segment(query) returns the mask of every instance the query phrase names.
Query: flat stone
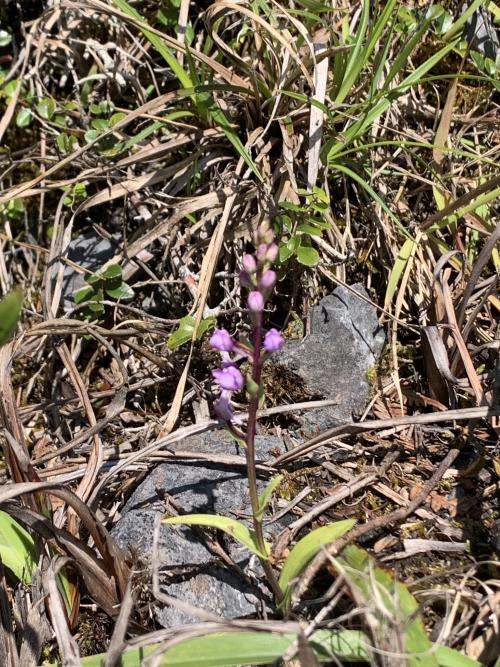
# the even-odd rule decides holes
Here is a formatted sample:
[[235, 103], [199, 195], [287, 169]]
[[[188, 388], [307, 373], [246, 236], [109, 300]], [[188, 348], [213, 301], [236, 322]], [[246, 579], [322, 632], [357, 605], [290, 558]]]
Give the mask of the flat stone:
[[364, 286], [355, 284], [351, 289], [340, 286], [313, 307], [310, 318], [310, 334], [301, 340], [288, 339], [281, 351], [272, 358], [274, 363], [292, 373], [310, 398], [336, 400], [336, 405], [305, 411], [300, 416], [303, 433], [307, 437], [347, 421], [363, 411], [369, 398], [370, 388], [368, 373], [377, 364], [385, 342], [385, 333], [378, 323], [376, 308], [356, 295], [368, 297]]
[[[250, 511], [246, 473], [244, 468], [200, 461], [176, 461], [159, 465], [150, 473], [133, 494], [123, 509], [122, 516], [113, 528], [112, 533], [122, 548], [131, 548], [145, 563], [151, 563], [153, 558], [153, 530], [156, 515], [169, 512], [169, 497], [175, 502], [183, 513], [207, 513], [224, 515], [246, 521]], [[256, 583], [225, 564], [204, 545], [202, 532], [186, 526], [173, 526], [161, 525], [157, 559], [159, 564], [161, 591], [224, 618], [237, 618], [252, 615], [270, 600], [269, 592]], [[182, 450], [207, 452], [217, 454], [243, 454], [226, 431], [215, 431], [188, 438], [182, 442]], [[240, 569], [252, 578], [252, 570], [257, 572], [249, 551], [225, 535], [218, 532], [217, 538]], [[169, 627], [194, 622], [199, 619], [175, 608], [158, 602], [155, 615], [162, 626]], [[278, 438], [257, 436], [256, 443], [257, 455], [263, 460], [271, 458], [270, 450], [283, 445]]]
[[[68, 253], [68, 259], [77, 264], [83, 268], [95, 271], [99, 269], [110, 259], [115, 255], [115, 248], [110, 241], [101, 237], [94, 231], [78, 236], [70, 241]], [[73, 296], [74, 292], [85, 285], [85, 275], [77, 271], [71, 266], [67, 266], [64, 271], [62, 291], [62, 301], [65, 312], [75, 307], [75, 302]]]

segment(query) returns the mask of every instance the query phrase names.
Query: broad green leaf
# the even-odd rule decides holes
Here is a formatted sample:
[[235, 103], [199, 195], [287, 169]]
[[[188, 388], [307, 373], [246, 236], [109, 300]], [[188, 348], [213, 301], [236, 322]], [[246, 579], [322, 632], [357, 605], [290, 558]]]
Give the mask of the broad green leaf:
[[300, 245], [296, 251], [297, 260], [302, 264], [309, 267], [312, 267], [317, 265], [320, 259], [318, 251], [314, 248], [310, 246], [306, 246]]
[[127, 114], [124, 112], [117, 112], [110, 117], [109, 122], [109, 126], [112, 127], [125, 118], [126, 118]]
[[21, 290], [15, 289], [3, 298], [0, 302], [0, 346], [6, 344], [14, 333], [21, 311], [23, 298]]
[[[407, 655], [406, 660], [407, 667], [439, 667], [432, 644], [429, 639], [418, 611], [419, 607], [417, 602], [406, 586], [394, 579], [391, 573], [375, 566], [366, 551], [354, 545], [348, 545], [335, 561], [344, 572], [348, 583], [358, 604], [370, 604], [370, 612], [375, 618], [375, 634], [379, 634], [384, 643], [390, 642], [391, 633], [404, 636], [404, 650]], [[376, 601], [373, 605], [370, 601]]]
[[29, 126], [32, 120], [32, 114], [30, 110], [26, 107], [22, 107], [18, 112], [16, 116], [16, 123], [17, 127], [22, 128]]
[[290, 600], [290, 584], [301, 573], [316, 554], [320, 551], [322, 547], [332, 542], [340, 537], [350, 530], [355, 525], [356, 521], [352, 519], [347, 519], [312, 530], [293, 547], [283, 566], [279, 580], [279, 585], [284, 595], [283, 606], [288, 607]]
[[[292, 643], [297, 640], [297, 634], [288, 632], [279, 633], [264, 632], [225, 631], [187, 639], [166, 650], [158, 663], [158, 667], [236, 667], [242, 665], [267, 665], [275, 662], [288, 650]], [[370, 642], [361, 632], [354, 630], [321, 630], [316, 632], [308, 640], [319, 662], [358, 662], [368, 660], [368, 655], [365, 646]], [[143, 659], [159, 648], [157, 644], [138, 649], [130, 649], [123, 653], [119, 667], [141, 667]], [[106, 654], [81, 658], [82, 667], [102, 667]]]
[[235, 539], [245, 546], [259, 557], [267, 560], [269, 556], [269, 548], [266, 544], [267, 553], [261, 552], [257, 543], [254, 533], [248, 529], [245, 525], [231, 518], [217, 515], [205, 514], [192, 514], [165, 518], [162, 522], [171, 525], [179, 525], [183, 524], [204, 526], [221, 530]]
[[403, 274], [410, 256], [416, 244], [416, 242], [412, 239], [407, 239], [404, 243], [400, 251], [389, 276], [384, 303], [384, 307], [387, 311], [395, 294], [401, 278]]
[[[194, 317], [190, 316], [186, 316], [181, 319], [177, 328], [169, 337], [167, 343], [169, 349], [173, 350], [192, 340], [196, 321]], [[209, 330], [215, 326], [216, 320], [214, 317], [208, 317], [200, 322], [197, 332], [197, 339], [199, 339]]]
[[109, 289], [105, 288], [105, 293], [114, 299], [129, 300], [135, 298], [135, 293], [133, 289], [126, 283], [122, 282], [118, 287]]
[[41, 117], [46, 120], [50, 120], [54, 114], [56, 109], [56, 104], [52, 98], [43, 98], [38, 101], [36, 106], [36, 110]]
[[263, 492], [259, 495], [259, 510], [257, 514], [257, 518], [261, 519], [266, 511], [270, 501], [273, 493], [279, 485], [283, 478], [282, 474], [274, 476], [267, 485]]
[[482, 667], [480, 662], [466, 656], [458, 651], [448, 647], [437, 645], [435, 648], [435, 657], [439, 666], [440, 667]]
[[3, 564], [9, 568], [18, 579], [28, 585], [31, 583], [32, 574], [37, 565], [37, 551], [32, 537], [27, 531], [4, 511], [0, 511], [0, 558]]

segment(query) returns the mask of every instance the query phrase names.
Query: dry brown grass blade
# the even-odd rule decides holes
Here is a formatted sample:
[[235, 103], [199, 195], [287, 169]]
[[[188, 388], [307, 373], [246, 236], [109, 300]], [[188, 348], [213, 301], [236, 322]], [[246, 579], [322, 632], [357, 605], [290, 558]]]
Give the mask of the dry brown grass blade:
[[[86, 416], [91, 428], [95, 429], [97, 422], [92, 404], [85, 386], [76, 365], [66, 344], [63, 343], [57, 346], [57, 351], [67, 370], [74, 389], [84, 408]], [[77, 488], [75, 493], [84, 501], [88, 498], [90, 494], [103, 460], [102, 442], [97, 432], [92, 433], [93, 445], [84, 476]], [[73, 533], [76, 529], [76, 525], [73, 525]]]
[[123, 651], [126, 646], [125, 639], [130, 617], [133, 610], [134, 602], [134, 598], [132, 591], [131, 580], [129, 580], [125, 593], [123, 597], [113, 632], [106, 655], [103, 667], [115, 667], [121, 664], [121, 656]]
[[483, 389], [461, 333], [458, 327], [455, 310], [448, 282], [449, 268], [443, 271], [439, 271], [438, 278], [440, 287], [440, 291], [446, 313], [447, 322], [453, 337], [463, 363], [478, 405], [486, 405]]
[[431, 424], [449, 421], [470, 421], [500, 415], [500, 406], [495, 405], [444, 411], [425, 414], [407, 415], [390, 419], [376, 420], [367, 420], [363, 422], [354, 423], [350, 422], [340, 426], [329, 429], [269, 462], [269, 464], [275, 466], [290, 462], [313, 451], [331, 439], [346, 435], [407, 425], [418, 424]]
[[61, 499], [74, 510], [89, 533], [102, 557], [105, 568], [109, 574], [115, 577], [120, 593], [124, 594], [129, 576], [129, 570], [123, 553], [113, 538], [104, 527], [94, 516], [85, 503], [75, 494], [61, 484], [50, 482], [27, 482], [8, 485], [0, 490], [0, 504], [28, 494], [32, 494], [40, 492], [47, 492]]
[[[194, 197], [182, 202], [175, 200], [172, 203], [177, 209], [170, 218], [161, 222], [127, 247], [127, 259], [132, 259], [157, 239], [167, 233], [171, 226], [189, 214], [202, 210], [206, 210], [220, 206], [223, 203], [231, 196], [235, 197], [236, 193], [235, 189], [230, 187], [225, 188]], [[112, 264], [122, 261], [123, 259], [121, 254], [117, 254], [103, 266], [105, 268]]]
[[0, 663], [6, 667], [23, 667], [19, 665], [19, 656], [17, 650], [9, 598], [5, 577], [5, 573], [3, 565], [0, 559]]
[[123, 22], [147, 29], [151, 33], [156, 35], [161, 38], [168, 47], [182, 53], [188, 53], [194, 60], [207, 65], [223, 79], [228, 83], [238, 86], [246, 90], [251, 94], [247, 81], [206, 54], [202, 51], [195, 48], [191, 48], [165, 33], [122, 12], [111, 5], [99, 0], [85, 0], [85, 2], [80, 2], [77, 0], [62, 0], [61, 6], [73, 9], [80, 7], [85, 8], [92, 7], [105, 14], [112, 15], [120, 18]]
[[[309, 131], [308, 166], [307, 179], [307, 190], [311, 192], [315, 185], [319, 169], [322, 134], [324, 118], [324, 112], [319, 108], [311, 104]], [[329, 58], [325, 56], [322, 60], [316, 61], [314, 71], [314, 92], [313, 99], [321, 104], [324, 104], [325, 98], [329, 67]], [[315, 54], [320, 55], [326, 51], [327, 45], [328, 33], [326, 33], [322, 42], [318, 41], [314, 44]]]
[[[287, 38], [274, 28], [264, 19], [256, 13], [241, 4], [227, 0], [219, 0], [207, 9], [206, 14], [210, 27], [224, 15], [231, 12], [241, 13], [263, 29], [286, 50], [297, 65], [311, 88], [313, 88], [313, 82], [309, 73], [298, 54], [292, 47], [293, 40]], [[215, 38], [216, 34], [212, 27], [212, 33]], [[221, 46], [222, 39], [218, 42]], [[227, 51], [227, 46], [222, 47]]]
[[463, 324], [468, 302], [483, 270], [489, 261], [493, 251], [497, 246], [500, 240], [500, 223], [498, 223], [481, 250], [473, 267], [461, 300], [457, 315], [457, 324], [461, 329]]
[[56, 574], [64, 565], [67, 559], [56, 558], [44, 571], [42, 576], [43, 584], [47, 597], [47, 602], [61, 657], [62, 667], [81, 667], [80, 657], [78, 645], [72, 636], [66, 619], [66, 615], [62, 600], [57, 587]]
[[84, 582], [88, 592], [95, 602], [111, 616], [115, 616], [117, 606], [120, 601], [114, 578], [101, 561], [87, 545], [67, 531], [54, 525], [52, 521], [40, 513], [9, 501], [3, 505], [8, 513], [40, 536], [46, 542], [50, 544], [60, 552], [72, 559], [74, 567]]

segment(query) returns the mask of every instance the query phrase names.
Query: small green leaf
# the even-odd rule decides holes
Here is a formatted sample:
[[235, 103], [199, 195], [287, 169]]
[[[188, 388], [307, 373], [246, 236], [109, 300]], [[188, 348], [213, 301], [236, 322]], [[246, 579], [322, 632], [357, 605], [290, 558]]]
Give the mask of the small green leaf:
[[257, 513], [257, 518], [260, 520], [266, 511], [270, 501], [273, 493], [280, 484], [283, 479], [283, 475], [279, 474], [270, 480], [265, 489], [259, 496], [259, 509]]
[[5, 345], [13, 335], [21, 312], [23, 298], [21, 290], [15, 289], [3, 298], [0, 302], [0, 346]]
[[282, 263], [286, 262], [294, 253], [294, 249], [290, 249], [288, 245], [284, 243], [280, 243], [279, 248], [279, 261]]
[[4, 47], [10, 44], [12, 40], [12, 36], [8, 32], [4, 30], [0, 30], [0, 47]]
[[267, 560], [269, 557], [269, 547], [266, 543], [266, 549], [267, 553], [262, 553], [259, 548], [253, 531], [251, 531], [243, 524], [231, 518], [217, 515], [205, 514], [192, 514], [190, 515], [174, 516], [163, 519], [162, 522], [171, 525], [195, 525], [204, 526], [221, 530], [235, 539], [245, 546], [259, 557]]
[[279, 585], [284, 595], [284, 599], [282, 603], [286, 608], [289, 606], [291, 593], [290, 584], [304, 569], [307, 565], [323, 546], [332, 542], [346, 533], [355, 525], [356, 521], [352, 519], [348, 519], [318, 528], [310, 532], [295, 545], [291, 551], [284, 564], [279, 580]]
[[125, 112], [117, 112], [110, 117], [109, 121], [109, 125], [110, 127], [114, 127], [117, 123], [124, 119], [127, 115]]
[[66, 134], [65, 132], [61, 132], [56, 138], [56, 143], [60, 151], [64, 154], [68, 154], [74, 152], [78, 147], [78, 140], [74, 136]]
[[46, 120], [50, 120], [54, 114], [56, 109], [56, 104], [52, 98], [43, 98], [38, 101], [36, 106], [36, 110], [41, 117]]
[[85, 286], [73, 292], [73, 298], [76, 304], [78, 304], [94, 299], [95, 293], [93, 287], [89, 286]]
[[112, 289], [120, 287], [122, 283], [122, 267], [118, 264], [112, 264], [103, 271], [99, 271], [96, 275], [103, 281], [103, 284], [106, 289]]
[[[176, 349], [192, 340], [195, 324], [195, 318], [192, 316], [186, 316], [180, 320], [177, 329], [172, 332], [168, 339], [167, 344], [170, 350]], [[214, 317], [208, 317], [201, 321], [197, 333], [197, 338], [199, 339], [209, 330], [215, 326], [216, 320]]]
[[96, 140], [101, 134], [100, 132], [94, 129], [89, 129], [91, 130], [86, 131], [84, 135], [85, 140], [88, 144]]
[[0, 511], [0, 557], [2, 561], [14, 574], [18, 579], [28, 585], [31, 583], [31, 576], [37, 564], [37, 551], [32, 537], [26, 530], [4, 511]]
[[318, 227], [310, 224], [304, 223], [298, 226], [296, 231], [298, 232], [296, 233], [303, 233], [315, 236], [321, 236], [322, 232], [322, 230]]
[[98, 118], [91, 121], [91, 127], [99, 133], [99, 134], [105, 132], [109, 129], [109, 124], [107, 120]]
[[16, 123], [17, 127], [22, 128], [29, 126], [32, 120], [32, 114], [30, 110], [26, 107], [22, 107], [18, 112], [16, 116]]
[[312, 267], [317, 265], [320, 259], [318, 251], [314, 248], [310, 246], [305, 246], [301, 245], [296, 249], [297, 260], [302, 264], [309, 267]]
[[105, 291], [107, 295], [114, 299], [129, 300], [133, 299], [135, 297], [135, 293], [133, 289], [126, 283], [122, 282], [118, 287], [109, 289], [105, 287]]

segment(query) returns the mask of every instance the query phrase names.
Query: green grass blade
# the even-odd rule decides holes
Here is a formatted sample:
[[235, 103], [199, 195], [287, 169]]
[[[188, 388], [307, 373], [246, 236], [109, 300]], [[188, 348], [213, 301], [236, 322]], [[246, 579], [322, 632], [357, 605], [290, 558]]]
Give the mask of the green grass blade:
[[3, 564], [9, 568], [18, 579], [28, 585], [31, 584], [32, 575], [38, 561], [37, 552], [33, 539], [29, 533], [8, 514], [4, 511], [0, 511], [0, 558]]
[[333, 168], [343, 173], [363, 187], [367, 193], [371, 196], [374, 201], [376, 201], [406, 237], [411, 239], [411, 236], [399, 219], [388, 207], [384, 201], [373, 189], [366, 180], [365, 180], [354, 171], [342, 164], [338, 163], [333, 163]]
[[369, 20], [370, 6], [370, 0], [363, 0], [363, 7], [362, 11], [354, 48], [350, 50], [343, 79], [335, 100], [336, 104], [341, 104], [345, 99], [349, 93], [361, 70], [367, 62], [361, 57], [363, 42]]
[[319, 551], [323, 546], [330, 543], [345, 534], [355, 525], [356, 521], [352, 519], [348, 519], [318, 528], [310, 532], [297, 543], [291, 551], [284, 564], [279, 580], [279, 585], [284, 595], [284, 606], [287, 607], [290, 601], [290, 584], [304, 569], [311, 560]]
[[400, 281], [412, 252], [416, 243], [414, 239], [407, 239], [404, 243], [400, 251], [389, 276], [388, 283], [385, 296], [384, 307], [387, 311], [395, 294]]
[[[124, 0], [111, 0], [121, 11], [137, 21], [139, 28], [148, 41], [154, 46], [167, 63], [179, 81], [182, 88], [187, 89], [194, 88], [196, 83], [180, 64], [173, 53], [163, 42], [159, 36], [152, 32], [142, 16]], [[210, 95], [201, 99], [194, 95], [193, 100], [198, 107], [203, 107], [213, 123], [220, 126], [229, 141], [260, 182], [264, 181], [253, 160], [217, 103], [214, 97]]]
[[193, 83], [189, 75], [180, 64], [171, 50], [164, 44], [159, 36], [149, 30], [149, 26], [143, 17], [130, 5], [124, 0], [112, 0], [113, 4], [124, 13], [137, 21], [140, 29], [146, 39], [154, 46], [170, 67], [184, 89], [193, 87]]
[[269, 546], [268, 553], [262, 553], [259, 548], [254, 533], [248, 529], [245, 525], [231, 518], [217, 515], [205, 514], [192, 514], [169, 517], [162, 520], [163, 523], [171, 525], [195, 525], [215, 528], [221, 530], [235, 539], [245, 546], [259, 557], [265, 559], [269, 558]]

